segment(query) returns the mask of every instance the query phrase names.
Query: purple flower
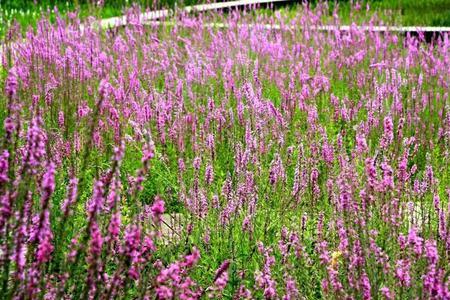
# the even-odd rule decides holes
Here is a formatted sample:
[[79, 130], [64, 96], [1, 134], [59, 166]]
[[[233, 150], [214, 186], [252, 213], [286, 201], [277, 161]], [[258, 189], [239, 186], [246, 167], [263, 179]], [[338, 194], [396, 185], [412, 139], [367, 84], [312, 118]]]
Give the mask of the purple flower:
[[168, 287], [163, 285], [164, 286], [161, 286], [157, 287], [156, 292], [158, 299], [162, 299], [160, 300], [167, 299], [173, 299], [173, 294], [172, 289]]
[[213, 281], [214, 281], [215, 290], [220, 292], [223, 291], [226, 286], [228, 282], [228, 270], [230, 263], [228, 260], [225, 260], [217, 270], [216, 273], [215, 277]]
[[50, 163], [47, 168], [47, 172], [44, 174], [41, 187], [42, 187], [42, 201], [47, 201], [53, 192], [55, 188], [55, 172], [56, 172], [54, 163]]
[[89, 218], [92, 218], [100, 212], [103, 207], [104, 203], [104, 184], [101, 180], [97, 180], [95, 183], [92, 198], [88, 201], [87, 205], [87, 209], [89, 216]]
[[421, 255], [423, 250], [423, 238], [417, 235], [417, 232], [415, 227], [412, 227], [408, 234], [408, 243], [412, 246], [413, 246], [414, 251], [417, 255]]
[[380, 289], [380, 290], [383, 296], [386, 300], [392, 300], [394, 299], [394, 295], [388, 287], [383, 287], [381, 288]]
[[211, 185], [214, 179], [214, 173], [213, 168], [209, 163], [206, 167], [205, 174], [205, 182], [209, 185]]
[[54, 249], [53, 245], [51, 244], [51, 240], [48, 235], [43, 233], [43, 237], [42, 237], [37, 249], [36, 256], [37, 262], [40, 264], [49, 261], [49, 260]]
[[95, 257], [99, 256], [101, 253], [103, 243], [103, 239], [99, 228], [97, 223], [95, 221], [92, 225], [90, 235], [91, 233], [90, 249], [90, 253]]
[[371, 298], [371, 287], [369, 279], [366, 273], [363, 273], [360, 280], [361, 280], [361, 284], [363, 291], [363, 299], [368, 300], [372, 299]]
[[78, 179], [76, 178], [71, 178], [69, 183], [67, 196], [65, 200], [61, 203], [61, 209], [63, 212], [65, 217], [68, 217], [68, 215], [70, 211], [71, 206], [75, 203], [78, 191]]
[[37, 228], [37, 232], [38, 244], [36, 254], [36, 259], [39, 264], [49, 261], [54, 248], [51, 242], [53, 238], [53, 235], [50, 228], [49, 211], [45, 209], [43, 217], [42, 224], [36, 224], [42, 226], [39, 228]]
[[16, 67], [15, 69], [14, 67], [9, 70], [8, 75], [6, 79], [5, 86], [5, 91], [7, 96], [11, 98], [15, 96], [17, 94], [18, 86], [18, 81], [17, 76], [18, 78]]
[[46, 147], [47, 139], [47, 135], [41, 127], [43, 122], [40, 116], [36, 116], [38, 117], [33, 118], [27, 133], [27, 146], [28, 162], [31, 168], [32, 173], [35, 173], [38, 166], [40, 166], [41, 162], [45, 156], [47, 152]]
[[290, 276], [289, 275], [286, 281], [286, 285], [285, 290], [286, 288], [286, 294], [284, 295], [282, 299], [285, 300], [291, 300], [298, 299], [300, 294], [299, 289], [298, 291], [297, 285], [294, 279]]
[[58, 124], [60, 128], [64, 128], [64, 127], [65, 120], [64, 113], [63, 111], [59, 111], [58, 116]]
[[109, 225], [108, 230], [112, 239], [116, 239], [118, 237], [120, 230], [121, 221], [120, 216], [120, 212], [116, 212], [111, 218], [110, 224]]
[[383, 178], [382, 183], [383, 187], [385, 190], [394, 188], [394, 182], [393, 171], [390, 165], [385, 162], [384, 161], [381, 165], [381, 169], [383, 170]]
[[191, 254], [185, 256], [185, 259], [183, 265], [184, 266], [189, 268], [193, 266], [197, 263], [200, 258], [200, 251], [196, 248], [194, 247]]
[[397, 261], [396, 266], [395, 272], [395, 276], [399, 281], [400, 285], [405, 287], [409, 287], [411, 283], [410, 268], [410, 262], [406, 260], [401, 259]]
[[217, 270], [216, 273], [215, 277], [213, 281], [216, 281], [223, 273], [227, 271], [230, 265], [230, 261], [229, 260], [225, 260], [220, 266]]
[[193, 166], [195, 170], [199, 170], [200, 168], [201, 162], [201, 158], [197, 156], [198, 157], [195, 157], [193, 162]]
[[278, 182], [284, 182], [286, 177], [285, 170], [283, 164], [283, 163], [279, 154], [276, 154], [274, 159], [271, 164], [270, 172], [269, 176], [269, 180], [272, 185], [274, 185]]
[[153, 204], [151, 208], [152, 215], [155, 221], [159, 222], [160, 219], [162, 215], [165, 211], [164, 201], [157, 196], [155, 197], [155, 201]]
[[0, 184], [5, 183], [9, 181], [8, 170], [9, 172], [9, 164], [8, 160], [9, 156], [9, 152], [6, 150], [4, 150], [0, 155]]
[[427, 240], [425, 243], [425, 253], [431, 265], [436, 265], [439, 259], [439, 256], [437, 248], [437, 244], [435, 240]]
[[384, 125], [384, 132], [380, 144], [382, 148], [386, 148], [392, 143], [394, 135], [393, 132], [393, 122], [391, 117], [389, 116], [388, 116], [384, 118], [383, 127]]
[[154, 157], [155, 153], [155, 147], [153, 141], [150, 141], [150, 143], [146, 144], [145, 143], [142, 151], [143, 153], [142, 159], [142, 162], [145, 163], [152, 159]]

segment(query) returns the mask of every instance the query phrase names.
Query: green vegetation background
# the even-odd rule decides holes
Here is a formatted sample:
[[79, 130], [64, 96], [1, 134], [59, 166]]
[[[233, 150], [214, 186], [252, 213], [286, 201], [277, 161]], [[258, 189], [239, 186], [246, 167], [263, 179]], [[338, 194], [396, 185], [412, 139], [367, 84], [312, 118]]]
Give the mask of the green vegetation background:
[[[174, 7], [176, 3], [178, 6], [187, 5], [191, 5], [206, 2], [205, 0], [103, 0], [104, 4], [102, 9], [96, 8], [95, 1], [78, 0], [72, 1], [42, 0], [0, 0], [0, 15], [4, 22], [15, 18], [23, 25], [33, 24], [34, 18], [29, 18], [29, 14], [35, 12], [35, 16], [46, 12], [56, 6], [61, 13], [80, 8], [79, 12], [81, 17], [92, 15], [97, 15], [104, 18], [120, 15], [125, 7], [129, 7], [133, 3], [146, 7], [158, 8], [163, 7]], [[443, 26], [450, 26], [450, 0], [371, 0], [369, 1], [362, 1], [362, 5], [369, 3], [373, 10], [382, 12], [389, 11], [399, 16], [398, 22], [402, 25]], [[346, 0], [344, 1], [328, 1], [331, 3], [339, 3], [342, 17], [345, 20], [348, 15], [350, 5], [350, 1]], [[313, 0], [312, 3], [317, 3], [317, 0]], [[301, 3], [301, 1], [292, 1], [294, 2]]]

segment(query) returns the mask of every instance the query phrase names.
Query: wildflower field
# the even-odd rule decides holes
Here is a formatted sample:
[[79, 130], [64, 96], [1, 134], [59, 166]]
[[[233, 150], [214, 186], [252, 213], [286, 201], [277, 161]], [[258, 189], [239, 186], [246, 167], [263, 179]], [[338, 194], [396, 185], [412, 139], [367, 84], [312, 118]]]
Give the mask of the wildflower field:
[[[327, 8], [320, 4], [313, 10], [300, 5], [294, 14], [242, 12], [195, 14], [179, 14], [168, 22], [140, 23], [136, 6], [127, 12], [128, 25], [111, 29], [99, 29], [89, 17], [82, 27], [76, 13], [57, 17], [53, 24], [44, 18], [23, 36], [20, 28], [10, 27], [1, 55], [0, 84], [0, 299], [450, 299], [450, 97], [450, 41], [446, 33], [427, 43], [422, 35], [366, 31], [354, 25], [347, 31], [319, 31], [313, 26], [322, 25]], [[327, 19], [328, 24], [341, 24], [337, 12]], [[372, 17], [366, 25], [377, 25], [379, 19]]]

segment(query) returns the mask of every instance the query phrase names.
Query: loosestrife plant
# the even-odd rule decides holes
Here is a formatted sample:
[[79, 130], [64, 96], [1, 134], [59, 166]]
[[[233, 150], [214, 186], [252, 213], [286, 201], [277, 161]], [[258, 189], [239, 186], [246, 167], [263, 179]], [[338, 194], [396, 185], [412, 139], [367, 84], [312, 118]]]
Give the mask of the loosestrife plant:
[[[235, 12], [189, 16], [180, 14], [171, 22], [141, 24], [136, 7], [127, 13], [128, 25], [101, 31], [93, 19], [82, 25], [75, 13], [52, 24], [44, 18], [22, 38], [14, 27], [7, 36], [18, 43], [8, 43], [2, 53], [0, 181], [0, 294], [6, 299], [319, 299], [449, 299], [450, 200], [450, 41], [446, 33], [426, 44], [424, 37], [369, 30], [378, 22], [374, 16], [365, 29], [352, 25], [348, 31], [317, 31], [328, 8], [320, 4], [314, 11], [305, 6], [288, 19], [279, 13], [268, 16]], [[341, 24], [336, 12], [331, 24]], [[259, 24], [278, 25], [275, 30]]]

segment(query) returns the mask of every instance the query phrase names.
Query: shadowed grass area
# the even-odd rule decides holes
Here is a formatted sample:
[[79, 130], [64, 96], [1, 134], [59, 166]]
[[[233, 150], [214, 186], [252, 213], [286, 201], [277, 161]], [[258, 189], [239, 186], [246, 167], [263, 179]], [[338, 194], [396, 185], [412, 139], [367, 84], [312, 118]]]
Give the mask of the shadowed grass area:
[[[394, 17], [398, 24], [408, 26], [450, 26], [450, 0], [429, 0], [425, 1], [409, 0], [376, 0], [374, 1], [364, 1], [362, 5], [363, 10], [367, 3], [371, 6], [371, 10], [375, 10], [379, 14], [386, 14], [391, 15]], [[350, 12], [350, 4], [346, 1], [347, 3], [341, 6], [345, 9], [341, 12]]]
[[[359, 1], [359, 5], [353, 6], [350, 1], [346, 1], [328, 2], [329, 14], [321, 17], [332, 17], [334, 9], [338, 8], [338, 15], [342, 24], [346, 24], [355, 23], [359, 24], [367, 22], [375, 15], [386, 24], [394, 25], [413, 26], [450, 26], [450, 0], [436, 0], [426, 1], [404, 0], [376, 0], [374, 1]], [[301, 2], [278, 9], [280, 12], [293, 18], [302, 5]], [[315, 7], [320, 3], [325, 3], [321, 1], [310, 1], [310, 6]], [[272, 11], [264, 10], [264, 13], [272, 14]]]
[[379, 9], [386, 9], [399, 10], [401, 15], [402, 22], [406, 25], [415, 25], [446, 26], [450, 26], [450, 0], [429, 0], [425, 1], [403, 0], [387, 0], [385, 1], [376, 1], [373, 3], [373, 7]]

